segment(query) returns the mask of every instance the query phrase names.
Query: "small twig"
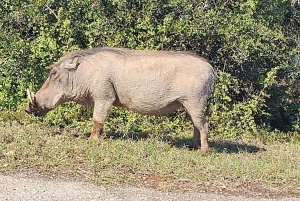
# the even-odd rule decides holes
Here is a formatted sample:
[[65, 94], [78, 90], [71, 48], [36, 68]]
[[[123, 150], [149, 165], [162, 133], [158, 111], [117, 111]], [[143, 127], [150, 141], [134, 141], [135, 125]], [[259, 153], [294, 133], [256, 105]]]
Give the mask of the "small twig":
[[0, 65], [4, 63], [8, 60], [8, 58], [4, 58], [4, 60], [0, 62]]
[[45, 6], [55, 17], [59, 22], [59, 19], [55, 12], [46, 4]]

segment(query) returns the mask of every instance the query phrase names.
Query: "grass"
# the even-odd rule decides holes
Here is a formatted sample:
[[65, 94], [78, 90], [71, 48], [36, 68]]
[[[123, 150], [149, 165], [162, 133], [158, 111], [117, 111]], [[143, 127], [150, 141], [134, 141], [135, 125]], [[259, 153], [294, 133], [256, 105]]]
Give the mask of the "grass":
[[108, 133], [100, 139], [95, 141], [88, 140], [86, 133], [74, 128], [66, 128], [62, 129], [44, 124], [34, 118], [26, 119], [19, 113], [2, 114], [2, 122], [0, 116], [0, 172], [32, 171], [47, 175], [52, 174], [63, 174], [82, 177], [99, 185], [104, 185], [108, 187], [115, 187], [121, 185], [129, 185], [150, 187], [165, 191], [192, 191], [190, 190], [236, 193], [242, 193], [251, 195], [274, 196], [300, 196], [300, 142], [297, 135], [281, 140], [274, 140], [270, 138], [267, 142], [255, 139], [246, 142], [240, 141], [229, 141], [210, 138], [211, 154], [204, 156], [200, 154], [200, 150], [190, 150], [186, 145], [190, 143], [192, 137], [191, 130], [183, 129], [179, 132], [171, 131], [162, 137], [157, 134], [153, 135], [137, 135], [137, 137], [127, 129], [128, 133], [124, 134], [118, 133]]

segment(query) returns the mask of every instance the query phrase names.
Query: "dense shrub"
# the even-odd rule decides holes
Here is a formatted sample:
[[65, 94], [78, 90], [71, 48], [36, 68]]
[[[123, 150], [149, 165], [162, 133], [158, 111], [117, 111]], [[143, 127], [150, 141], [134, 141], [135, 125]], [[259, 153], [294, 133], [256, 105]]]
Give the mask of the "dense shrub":
[[[299, 130], [299, 57], [300, 7], [299, 3], [279, 0], [271, 1], [252, 0], [226, 1], [215, 0], [211, 1], [177, 0], [150, 1], [142, 0], [138, 1], [112, 0], [69, 0], [64, 1], [44, 0], [16, 1], [3, 0], [0, 9], [0, 110], [15, 109], [24, 102], [26, 88], [38, 89], [47, 75], [49, 64], [56, 60], [65, 53], [77, 49], [91, 48], [97, 46], [113, 46], [137, 49], [166, 50], [184, 50], [193, 51], [200, 55], [209, 59], [218, 72], [217, 85], [210, 105], [209, 118], [215, 136], [232, 137], [257, 134], [260, 127], [265, 126], [286, 131]], [[56, 119], [53, 124], [63, 126], [83, 119], [74, 118], [74, 114], [85, 113], [90, 110], [68, 105], [55, 111]], [[129, 114], [120, 112], [126, 118]]]

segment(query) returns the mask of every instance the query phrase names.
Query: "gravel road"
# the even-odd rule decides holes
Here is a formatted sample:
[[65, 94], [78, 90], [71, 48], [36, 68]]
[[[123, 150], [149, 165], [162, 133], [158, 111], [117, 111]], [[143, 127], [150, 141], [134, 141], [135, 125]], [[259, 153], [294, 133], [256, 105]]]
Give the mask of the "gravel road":
[[247, 201], [300, 201], [300, 198], [279, 198], [273, 199], [259, 198], [255, 198], [240, 196], [199, 193], [186, 193], [178, 194], [180, 193], [161, 192], [156, 190], [132, 187], [117, 188], [108, 191], [103, 187], [94, 185], [90, 183], [77, 180], [72, 180], [68, 178], [46, 177], [48, 178], [35, 174], [6, 174], [0, 172], [0, 201], [62, 201], [60, 200], [69, 201], [128, 201], [170, 201], [177, 200], [175, 201], [195, 200], [238, 201], [242, 200]]

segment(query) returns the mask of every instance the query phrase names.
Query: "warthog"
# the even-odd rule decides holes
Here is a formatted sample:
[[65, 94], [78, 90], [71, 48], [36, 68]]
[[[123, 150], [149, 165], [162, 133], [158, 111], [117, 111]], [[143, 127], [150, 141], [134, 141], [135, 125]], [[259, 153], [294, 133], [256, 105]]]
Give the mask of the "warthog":
[[93, 49], [73, 52], [66, 55], [57, 62], [52, 65], [52, 69], [48, 78], [36, 94], [28, 90], [28, 95], [30, 102], [25, 111], [36, 116], [42, 116], [55, 107], [67, 101], [74, 101], [80, 104], [94, 106], [93, 119], [93, 129], [90, 138], [98, 138], [101, 133], [103, 123], [104, 123], [112, 106], [118, 106], [126, 108], [141, 114], [156, 115], [163, 115], [171, 112], [182, 106], [185, 107], [190, 116], [194, 126], [193, 144], [193, 148], [198, 148], [200, 145], [200, 133], [201, 135], [201, 151], [206, 154], [209, 150], [208, 141], [208, 125], [205, 116], [205, 108], [207, 104], [207, 100], [211, 94], [214, 86], [214, 71], [210, 64], [204, 59], [190, 53], [180, 52], [154, 51], [143, 51], [115, 48], [95, 48]]

